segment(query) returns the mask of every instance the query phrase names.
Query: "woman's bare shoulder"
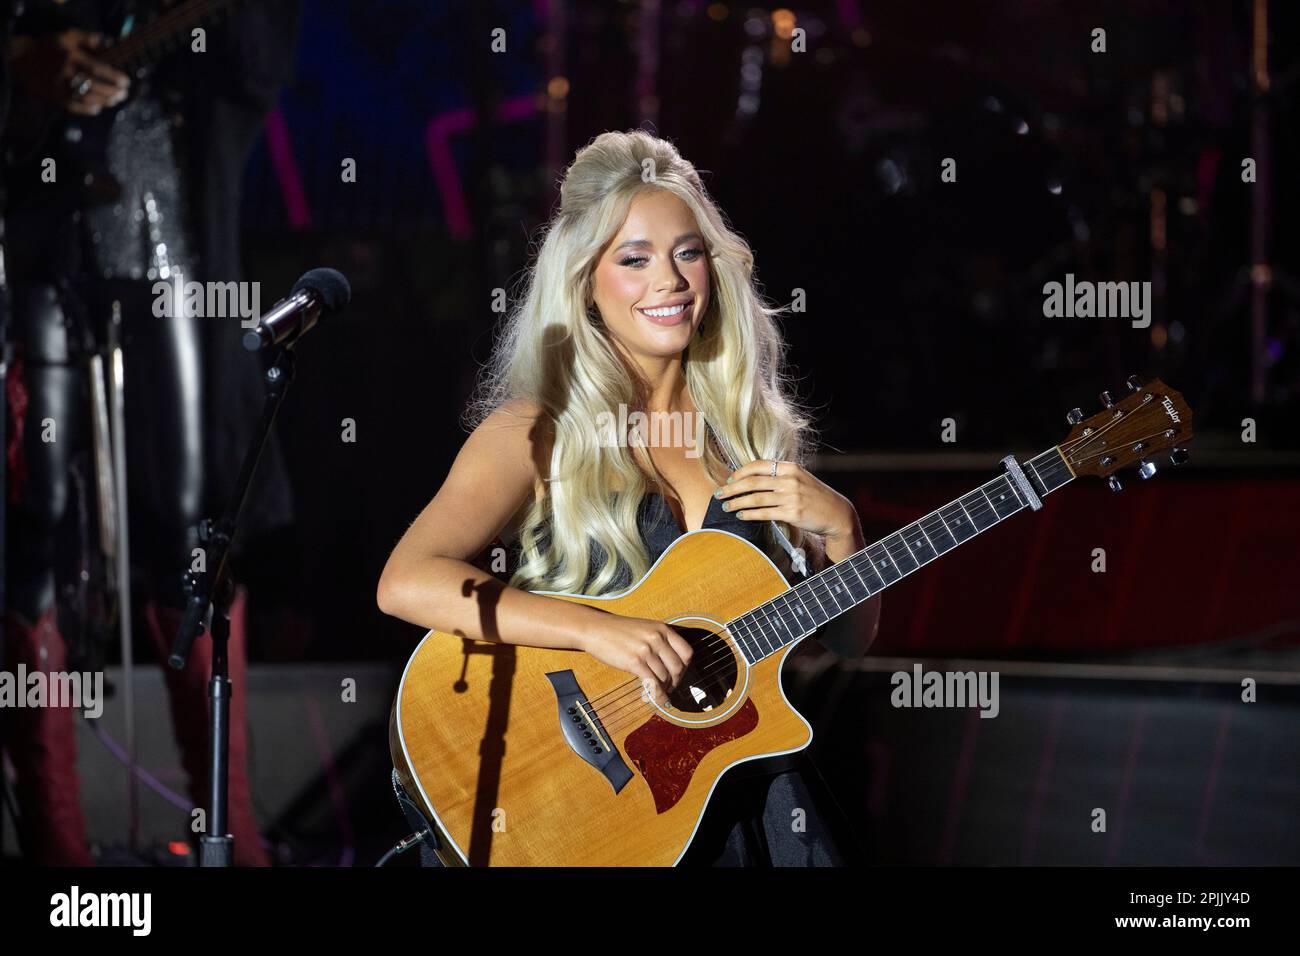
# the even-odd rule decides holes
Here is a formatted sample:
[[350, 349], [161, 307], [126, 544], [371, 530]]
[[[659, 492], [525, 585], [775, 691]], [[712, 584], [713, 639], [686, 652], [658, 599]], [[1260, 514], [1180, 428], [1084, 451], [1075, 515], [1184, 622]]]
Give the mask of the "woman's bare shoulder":
[[543, 445], [549, 451], [552, 430], [550, 418], [539, 404], [531, 399], [520, 398], [508, 401], [495, 408], [477, 425], [466, 444], [475, 443], [486, 444], [498, 449], [512, 451], [530, 460], [536, 458], [534, 446]]
[[500, 425], [511, 424], [533, 424], [544, 417], [544, 409], [535, 399], [523, 397], [508, 400], [497, 406], [484, 420], [483, 424], [490, 422]]
[[523, 513], [533, 501], [543, 497], [553, 441], [553, 429], [551, 417], [538, 402], [525, 398], [519, 398], [503, 403], [486, 416], [469, 437], [465, 446], [476, 458], [496, 462], [521, 478], [526, 477], [533, 494], [525, 497], [502, 531], [506, 537], [512, 536]]

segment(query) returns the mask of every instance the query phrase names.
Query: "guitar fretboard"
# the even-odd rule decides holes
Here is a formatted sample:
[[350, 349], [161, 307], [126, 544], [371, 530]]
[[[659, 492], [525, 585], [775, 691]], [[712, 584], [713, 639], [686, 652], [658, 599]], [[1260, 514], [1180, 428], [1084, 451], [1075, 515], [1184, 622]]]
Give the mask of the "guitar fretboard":
[[101, 59], [129, 74], [142, 67], [152, 64], [174, 49], [183, 40], [188, 41], [192, 30], [222, 13], [238, 0], [190, 0], [168, 10], [138, 32], [130, 34], [98, 54]]
[[[1030, 505], [1010, 478], [1004, 474], [797, 584], [771, 600], [726, 624], [749, 664], [756, 663], [813, 632], [817, 628], [863, 602], [914, 571]], [[1026, 478], [1040, 498], [1068, 483], [1074, 476], [1056, 447], [1022, 464]]]

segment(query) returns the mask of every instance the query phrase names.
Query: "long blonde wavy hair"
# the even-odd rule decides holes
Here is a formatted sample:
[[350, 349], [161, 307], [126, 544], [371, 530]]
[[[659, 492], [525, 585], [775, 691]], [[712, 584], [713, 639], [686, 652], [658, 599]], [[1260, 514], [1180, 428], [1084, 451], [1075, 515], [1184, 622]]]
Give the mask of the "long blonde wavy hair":
[[[685, 379], [694, 404], [740, 465], [759, 458], [805, 463], [811, 447], [811, 422], [793, 398], [785, 367], [785, 346], [774, 319], [785, 310], [765, 304], [755, 279], [753, 253], [743, 238], [731, 230], [692, 166], [669, 141], [637, 130], [604, 133], [578, 151], [562, 180], [559, 209], [548, 225], [516, 305], [506, 316], [464, 421], [472, 428], [505, 403], [525, 398], [539, 407], [551, 445], [545, 495], [534, 500], [518, 526], [520, 561], [508, 584], [522, 589], [601, 594], [639, 579], [651, 565], [636, 522], [642, 496], [661, 482], [644, 448], [605, 441], [597, 424], [617, 415], [620, 402], [629, 410], [645, 410], [645, 384], [612, 340], [590, 298], [597, 259], [619, 231], [633, 199], [644, 190], [661, 189], [678, 197], [691, 209], [704, 240], [710, 268], [710, 299], [703, 321], [683, 356]], [[704, 463], [714, 478], [731, 472], [711, 440], [703, 451]], [[590, 540], [602, 548], [604, 560], [588, 585]], [[762, 524], [766, 552], [778, 559], [770, 524]], [[798, 529], [781, 526], [797, 546], [806, 539]]]

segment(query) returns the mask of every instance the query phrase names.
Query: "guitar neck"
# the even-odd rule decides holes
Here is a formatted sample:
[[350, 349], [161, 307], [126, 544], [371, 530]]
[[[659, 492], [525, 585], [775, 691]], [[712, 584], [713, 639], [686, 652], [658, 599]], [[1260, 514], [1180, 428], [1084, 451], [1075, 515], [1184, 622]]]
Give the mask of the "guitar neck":
[[[1004, 474], [797, 584], [771, 600], [729, 622], [727, 626], [751, 665], [777, 652], [877, 594], [904, 577], [1030, 505], [1016, 485]], [[1068, 483], [1075, 476], [1056, 446], [1022, 464], [1025, 476], [1040, 499]]]
[[97, 55], [111, 65], [129, 74], [154, 63], [175, 49], [180, 43], [189, 39], [192, 30], [209, 22], [235, 4], [239, 0], [190, 0], [170, 9], [136, 33], [130, 34]]

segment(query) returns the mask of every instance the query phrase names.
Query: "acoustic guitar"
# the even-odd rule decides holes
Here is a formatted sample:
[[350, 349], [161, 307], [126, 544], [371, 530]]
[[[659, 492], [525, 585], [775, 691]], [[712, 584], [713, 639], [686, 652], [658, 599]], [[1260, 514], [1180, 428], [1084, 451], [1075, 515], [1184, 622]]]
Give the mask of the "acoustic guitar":
[[1144, 384], [1129, 378], [1130, 395], [1117, 402], [1103, 392], [1106, 409], [1086, 419], [1078, 408], [1067, 417], [1073, 427], [1063, 443], [1021, 463], [1008, 455], [1003, 474], [792, 587], [766, 555], [747, 541], [724, 530], [704, 529], [680, 536], [637, 583], [622, 593], [598, 597], [538, 591], [615, 614], [667, 621], [691, 644], [694, 654], [685, 674], [670, 695], [646, 693], [637, 679], [582, 652], [483, 642], [430, 630], [407, 663], [390, 716], [390, 747], [398, 778], [432, 825], [444, 865], [564, 866], [675, 865], [689, 847], [719, 778], [738, 764], [802, 750], [812, 742], [812, 727], [789, 703], [782, 689], [782, 666], [792, 649], [815, 629], [1004, 520], [1042, 506], [1042, 499], [1080, 476], [1104, 477], [1118, 490], [1117, 470], [1136, 464], [1143, 479], [1156, 473], [1152, 455], [1167, 448], [1175, 465], [1186, 461], [1193, 417], [1182, 396], [1157, 379]]

